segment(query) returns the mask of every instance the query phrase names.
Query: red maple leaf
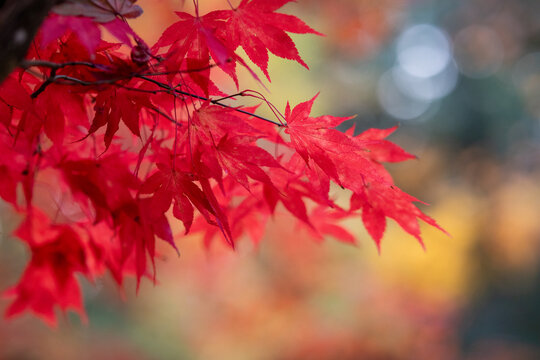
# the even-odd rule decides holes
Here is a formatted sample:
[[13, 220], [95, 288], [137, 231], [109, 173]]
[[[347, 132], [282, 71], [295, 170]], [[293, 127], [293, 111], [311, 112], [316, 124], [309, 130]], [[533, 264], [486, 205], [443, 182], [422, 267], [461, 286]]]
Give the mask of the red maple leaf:
[[[101, 221], [110, 219], [112, 211], [126, 203], [132, 201], [132, 191], [138, 189], [140, 185], [140, 181], [133, 174], [129, 167], [130, 157], [122, 153], [112, 153], [97, 159], [85, 159], [81, 158], [73, 160], [63, 159], [56, 165], [63, 176], [66, 183], [73, 194], [75, 199], [86, 211], [93, 223], [97, 223]], [[88, 205], [92, 205], [91, 210]]]
[[227, 27], [222, 28], [220, 34], [234, 51], [239, 45], [244, 49], [249, 58], [260, 68], [269, 80], [268, 68], [268, 51], [279, 57], [296, 61], [308, 69], [307, 64], [302, 60], [294, 43], [286, 32], [302, 34], [309, 33], [322, 35], [308, 26], [295, 16], [274, 12], [293, 0], [242, 0], [239, 6], [233, 10], [214, 12], [227, 19]]
[[[244, 90], [233, 93], [219, 87], [217, 66], [231, 77], [239, 88], [236, 70], [238, 64], [251, 71], [236, 51], [241, 47], [268, 78], [269, 52], [305, 65], [288, 33], [317, 33], [296, 17], [276, 12], [292, 0], [242, 0], [236, 8], [199, 15], [198, 0], [194, 0], [195, 13], [176, 12], [179, 20], [166, 29], [154, 47], [149, 48], [126, 20], [142, 14], [134, 0], [66, 0], [49, 15], [28, 51], [27, 58], [0, 86], [0, 197], [25, 219], [14, 234], [28, 245], [31, 256], [19, 283], [7, 292], [14, 298], [5, 315], [14, 316], [29, 310], [52, 325], [56, 322], [55, 309], [73, 309], [85, 317], [77, 275], [91, 280], [109, 270], [121, 289], [125, 276], [136, 276], [138, 290], [142, 277], [156, 278], [157, 241], [163, 240], [176, 249], [170, 221], [179, 220], [187, 232], [203, 231], [205, 247], [217, 236], [233, 249], [236, 240], [247, 234], [256, 245], [262, 237], [267, 222], [281, 207], [295, 218], [319, 241], [328, 235], [347, 243], [354, 243], [354, 237], [339, 223], [343, 219], [359, 215], [379, 248], [388, 217], [393, 220], [421, 242], [418, 218], [437, 228], [438, 224], [415, 206], [416, 199], [397, 188], [382, 163], [408, 160], [414, 157], [386, 139], [396, 128], [367, 130], [356, 137], [335, 128], [348, 117], [310, 116], [314, 98], [292, 108], [287, 104], [284, 115], [258, 91]], [[259, 99], [275, 114], [275, 119], [257, 115], [258, 107], [243, 107], [240, 100], [246, 97]], [[333, 197], [332, 182], [352, 192], [349, 209], [342, 209]], [[102, 28], [112, 34], [111, 43], [102, 39]], [[51, 190], [46, 194], [33, 192], [44, 184]]]
[[298, 153], [305, 161], [308, 165], [311, 158], [328, 176], [339, 184], [341, 183], [336, 167], [334, 156], [342, 157], [341, 155], [345, 153], [351, 156], [351, 149], [355, 148], [353, 141], [343, 133], [333, 128], [350, 118], [344, 118], [329, 116], [325, 116], [314, 118], [309, 117], [315, 97], [308, 101], [297, 105], [291, 111], [288, 104], [285, 112], [285, 116], [287, 121], [286, 132], [290, 135], [291, 143]]
[[280, 166], [276, 159], [267, 152], [254, 144], [253, 139], [244, 137], [236, 137], [230, 138], [226, 135], [221, 138], [217, 146], [217, 152], [220, 163], [225, 171], [234, 179], [248, 190], [250, 189], [248, 177], [259, 182], [269, 186], [273, 186], [270, 178], [261, 167], [272, 167], [279, 168]]
[[354, 245], [356, 241], [355, 237], [347, 230], [338, 224], [339, 221], [350, 216], [349, 212], [344, 211], [338, 208], [329, 209], [325, 206], [320, 205], [310, 212], [310, 218], [317, 220], [313, 222], [313, 226], [306, 226], [307, 229], [314, 239], [321, 241], [325, 240], [325, 236], [331, 236], [341, 242]]
[[184, 64], [191, 69], [199, 69], [199, 71], [190, 71], [189, 74], [205, 93], [209, 93], [209, 88], [212, 84], [210, 80], [210, 58], [238, 84], [235, 68], [235, 60], [245, 64], [238, 56], [215, 35], [215, 30], [219, 25], [221, 19], [215, 16], [218, 12], [212, 12], [200, 17], [197, 9], [197, 14], [193, 16], [184, 12], [175, 12], [181, 20], [167, 28], [153, 47], [155, 51], [161, 48], [168, 47], [165, 57], [164, 65], [170, 72], [170, 79], [174, 78], [179, 72], [178, 65]]
[[56, 323], [55, 306], [59, 306], [64, 311], [71, 309], [77, 311], [84, 320], [86, 316], [83, 306], [80, 288], [74, 273], [91, 274], [87, 264], [87, 256], [91, 256], [88, 248], [81, 237], [70, 225], [50, 225], [45, 214], [35, 213], [22, 223], [16, 233], [29, 246], [32, 256], [18, 284], [5, 292], [7, 296], [16, 298], [6, 310], [6, 317], [12, 317], [28, 309], [43, 319], [53, 327]]
[[104, 138], [106, 147], [109, 147], [113, 139], [114, 135], [119, 129], [120, 119], [134, 135], [140, 136], [139, 123], [141, 115], [140, 115], [142, 108], [154, 108], [147, 96], [139, 94], [135, 94], [131, 91], [116, 88], [112, 88], [107, 90], [99, 92], [95, 100], [95, 115], [92, 123], [88, 131], [88, 135], [92, 134], [103, 126], [107, 125], [105, 136]]
[[287, 125], [286, 131], [290, 134], [292, 145], [308, 165], [313, 162], [330, 178], [345, 188], [352, 190], [351, 210], [362, 209], [362, 218], [368, 231], [379, 248], [387, 217], [394, 219], [403, 229], [415, 237], [422, 243], [417, 219], [420, 219], [442, 230], [435, 221], [420, 211], [413, 203], [418, 200], [400, 190], [394, 185], [391, 177], [378, 161], [401, 161], [413, 157], [394, 144], [383, 139], [394, 130], [370, 130], [355, 138], [331, 128], [340, 124], [345, 119], [328, 116], [313, 118], [309, 117], [314, 99], [297, 105], [291, 112], [288, 107], [286, 111]]
[[61, 16], [52, 14], [44, 22], [40, 32], [41, 36], [41, 46], [44, 47], [57, 40], [68, 31], [73, 32], [78, 38], [80, 42], [84, 47], [87, 52], [87, 56], [90, 57], [94, 54], [101, 41], [101, 32], [97, 25], [89, 18], [85, 17], [67, 16]]
[[366, 184], [354, 192], [351, 198], [351, 210], [362, 209], [362, 219], [369, 233], [374, 240], [380, 251], [380, 242], [386, 226], [386, 217], [393, 219], [408, 233], [412, 235], [424, 246], [420, 233], [420, 229], [418, 219], [422, 220], [432, 226], [433, 226], [446, 233], [446, 231], [437, 224], [435, 220], [425, 214], [413, 204], [421, 201], [404, 192], [395, 186], [386, 183], [376, 182], [366, 183]]
[[[192, 173], [172, 166], [169, 162], [160, 162], [157, 164], [158, 170], [151, 175], [142, 185], [140, 189], [140, 194], [153, 194], [151, 198], [151, 207], [156, 214], [162, 214], [168, 210], [173, 203], [173, 215], [184, 223], [185, 232], [188, 233], [193, 222], [194, 214], [194, 207], [200, 212], [209, 224], [219, 227], [231, 245], [233, 244], [228, 220], [220, 206], [207, 180], [203, 178], [197, 177]], [[200, 187], [194, 182], [199, 181]]]
[[[387, 129], [378, 129], [374, 128], [366, 130], [354, 138], [354, 141], [360, 146], [366, 149], [366, 156], [377, 162], [399, 162], [416, 158], [415, 156], [405, 151], [397, 145], [384, 139], [393, 133], [399, 126], [395, 126]], [[347, 131], [347, 133], [352, 135], [354, 131], [354, 126]]]
[[118, 236], [122, 245], [117, 256], [119, 260], [117, 264], [118, 268], [114, 269], [116, 279], [121, 285], [124, 269], [129, 265], [129, 261], [134, 262], [135, 273], [137, 280], [137, 290], [139, 289], [141, 278], [150, 275], [147, 266], [147, 254], [152, 262], [153, 274], [152, 278], [155, 280], [155, 242], [156, 236], [164, 240], [172, 246], [179, 253], [174, 243], [172, 231], [168, 221], [164, 214], [156, 213], [152, 207], [155, 204], [149, 199], [132, 199], [113, 210], [112, 214], [114, 221], [114, 225], [118, 232]]

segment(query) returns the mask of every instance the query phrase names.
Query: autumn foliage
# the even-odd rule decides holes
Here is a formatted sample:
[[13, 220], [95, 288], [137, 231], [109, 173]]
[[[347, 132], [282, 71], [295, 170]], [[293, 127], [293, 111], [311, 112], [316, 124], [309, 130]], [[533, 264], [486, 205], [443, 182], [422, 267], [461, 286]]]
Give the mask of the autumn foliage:
[[[242, 68], [260, 81], [252, 66], [259, 68], [269, 81], [268, 53], [306, 65], [287, 33], [319, 34], [297, 18], [277, 11], [290, 0], [243, 0], [235, 7], [200, 14], [195, 0], [195, 13], [177, 12], [178, 21], [167, 28], [156, 43], [150, 46], [129, 27], [129, 19], [143, 14], [134, 1], [69, 1], [55, 7], [43, 24], [24, 61], [0, 86], [0, 197], [24, 218], [13, 234], [26, 244], [31, 255], [20, 282], [4, 293], [13, 299], [5, 314], [8, 318], [29, 310], [51, 324], [56, 324], [55, 307], [74, 310], [85, 317], [77, 273], [92, 281], [108, 271], [121, 288], [126, 276], [155, 279], [156, 241], [165, 241], [176, 249], [173, 222], [183, 223], [183, 233], [202, 232], [205, 246], [221, 240], [231, 247], [246, 234], [257, 244], [267, 223], [278, 208], [289, 212], [318, 239], [328, 235], [347, 243], [354, 243], [354, 237], [339, 224], [344, 218], [360, 216], [378, 247], [389, 217], [421, 242], [418, 219], [439, 227], [413, 204], [418, 200], [398, 189], [382, 163], [405, 161], [414, 157], [386, 139], [395, 129], [371, 129], [353, 137], [353, 129], [345, 133], [334, 128], [348, 118], [310, 115], [314, 99], [278, 110], [258, 90], [238, 90], [235, 94], [224, 93], [214, 79], [218, 67], [241, 89], [237, 73]], [[338, 206], [329, 194], [332, 183], [350, 191], [350, 204], [346, 207]], [[257, 115], [257, 107], [242, 107], [242, 97], [255, 98], [273, 111], [273, 119]], [[107, 31], [117, 42], [105, 42], [101, 36]], [[250, 61], [237, 53], [241, 47]]]

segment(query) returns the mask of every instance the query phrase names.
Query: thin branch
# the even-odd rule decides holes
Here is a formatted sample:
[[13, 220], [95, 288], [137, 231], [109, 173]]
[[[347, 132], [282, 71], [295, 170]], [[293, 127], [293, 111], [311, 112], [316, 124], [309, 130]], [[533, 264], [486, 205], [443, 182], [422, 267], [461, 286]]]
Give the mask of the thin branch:
[[158, 108], [156, 107], [150, 107], [152, 108], [147, 108], [154, 111], [158, 114], [164, 117], [171, 122], [178, 126], [182, 126], [182, 124], [177, 121]]
[[59, 63], [43, 60], [23, 60], [19, 66], [24, 69], [27, 69], [31, 67], [45, 67], [53, 69], [60, 69], [65, 67], [74, 66], [84, 66], [96, 69], [104, 70], [108, 70], [107, 66], [95, 64], [90, 62], [78, 61], [74, 61]]
[[[61, 84], [70, 85], [74, 85], [67, 82], [70, 82], [78, 85], [89, 86], [95, 86], [111, 84], [115, 84], [119, 81], [128, 79], [132, 77], [132, 75], [128, 75], [121, 77], [114, 78], [110, 79], [106, 79], [94, 81], [86, 81], [75, 78], [70, 76], [64, 75], [56, 75], [55, 77], [51, 78], [53, 82]], [[57, 80], [65, 80], [65, 82], [57, 82]]]
[[182, 95], [209, 102], [213, 104], [217, 105], [248, 115], [252, 116], [259, 119], [273, 124], [280, 127], [285, 126], [285, 125], [266, 118], [238, 108], [224, 104], [219, 102], [219, 100], [214, 100], [209, 98], [194, 94], [190, 93], [174, 88], [155, 80], [143, 75], [135, 75], [135, 77], [148, 81], [164, 89], [168, 90], [173, 93], [177, 93]]
[[229, 95], [228, 96], [217, 99], [215, 99], [213, 100], [218, 102], [221, 101], [231, 98], [233, 98], [239, 96], [244, 96], [244, 91], [241, 91], [241, 92]]
[[[172, 94], [179, 94], [204, 101], [248, 115], [273, 124], [280, 127], [286, 126], [286, 125], [247, 111], [242, 109], [221, 103], [222, 100], [236, 96], [243, 96], [243, 92], [219, 99], [213, 99], [180, 90], [167, 85], [151, 78], [146, 75], [136, 74], [132, 74], [116, 78], [93, 81], [86, 81], [66, 75], [56, 75], [56, 70], [63, 67], [66, 63], [56, 63], [38, 60], [33, 66], [44, 66], [52, 68], [51, 75], [40, 86], [38, 89], [31, 94], [31, 98], [35, 98], [41, 94], [50, 84], [55, 83], [65, 85], [97, 86], [109, 84], [125, 88], [129, 90], [154, 93], [157, 91], [132, 88], [127, 87], [117, 83], [119, 81], [129, 79], [135, 77], [152, 83]], [[76, 62], [77, 64], [86, 66], [88, 63], [80, 63]]]
[[217, 66], [220, 66], [217, 64], [208, 64], [210, 65], [204, 67], [191, 69], [181, 70], [169, 71], [165, 71], [149, 73], [143, 73], [139, 75], [146, 76], [152, 76], [167, 75], [176, 74], [189, 73], [200, 72], [211, 69]]
[[31, 94], [30, 97], [33, 99], [40, 95], [47, 87], [49, 85], [53, 82], [52, 79], [53, 78], [47, 78], [40, 86], [40, 87]]

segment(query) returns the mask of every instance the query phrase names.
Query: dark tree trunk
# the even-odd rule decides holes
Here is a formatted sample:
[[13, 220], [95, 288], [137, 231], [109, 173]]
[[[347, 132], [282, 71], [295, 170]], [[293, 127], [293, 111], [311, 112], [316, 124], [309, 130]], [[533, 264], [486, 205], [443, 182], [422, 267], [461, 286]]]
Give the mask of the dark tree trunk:
[[59, 0], [0, 0], [0, 45], [1, 49], [0, 64], [0, 83], [17, 66], [26, 54], [29, 46], [44, 19], [53, 6], [63, 1]]

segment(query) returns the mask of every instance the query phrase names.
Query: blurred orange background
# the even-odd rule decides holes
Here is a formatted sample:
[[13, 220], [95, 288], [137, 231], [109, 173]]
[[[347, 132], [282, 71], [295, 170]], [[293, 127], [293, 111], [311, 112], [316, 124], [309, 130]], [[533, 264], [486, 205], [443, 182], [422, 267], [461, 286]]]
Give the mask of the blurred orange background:
[[[180, 259], [164, 245], [158, 267], [158, 285], [145, 281], [136, 296], [133, 282], [127, 286], [125, 300], [108, 277], [95, 284], [82, 284], [90, 323], [82, 325], [76, 316], [67, 315], [55, 331], [28, 315], [9, 322], [0, 319], [0, 359], [511, 359], [540, 359], [540, 190], [540, 3], [526, 0], [383, 0], [300, 0], [284, 7], [282, 11], [297, 15], [327, 37], [292, 35], [310, 72], [294, 63], [271, 59], [268, 99], [278, 107], [307, 100], [321, 90], [313, 114], [355, 115], [356, 128], [401, 126], [391, 139], [420, 158], [389, 167], [399, 187], [432, 205], [419, 205], [451, 234], [451, 238], [425, 225], [423, 235], [427, 250], [391, 222], [384, 237], [380, 256], [359, 220], [344, 223], [360, 242], [357, 248], [330, 240], [318, 244], [296, 228], [291, 219], [278, 214], [258, 248], [245, 238], [234, 253], [217, 243], [207, 252], [196, 235], [178, 238]], [[139, 0], [145, 14], [131, 23], [150, 45], [176, 17], [170, 9], [191, 11], [192, 2]], [[15, 218], [1, 206], [0, 261], [0, 289], [5, 289], [19, 278], [27, 255], [9, 233]], [[226, 0], [201, 1], [201, 12], [228, 7]], [[244, 86], [262, 91], [259, 85], [246, 76]], [[223, 90], [234, 89], [224, 77]], [[1, 300], [0, 311], [8, 304]]]

